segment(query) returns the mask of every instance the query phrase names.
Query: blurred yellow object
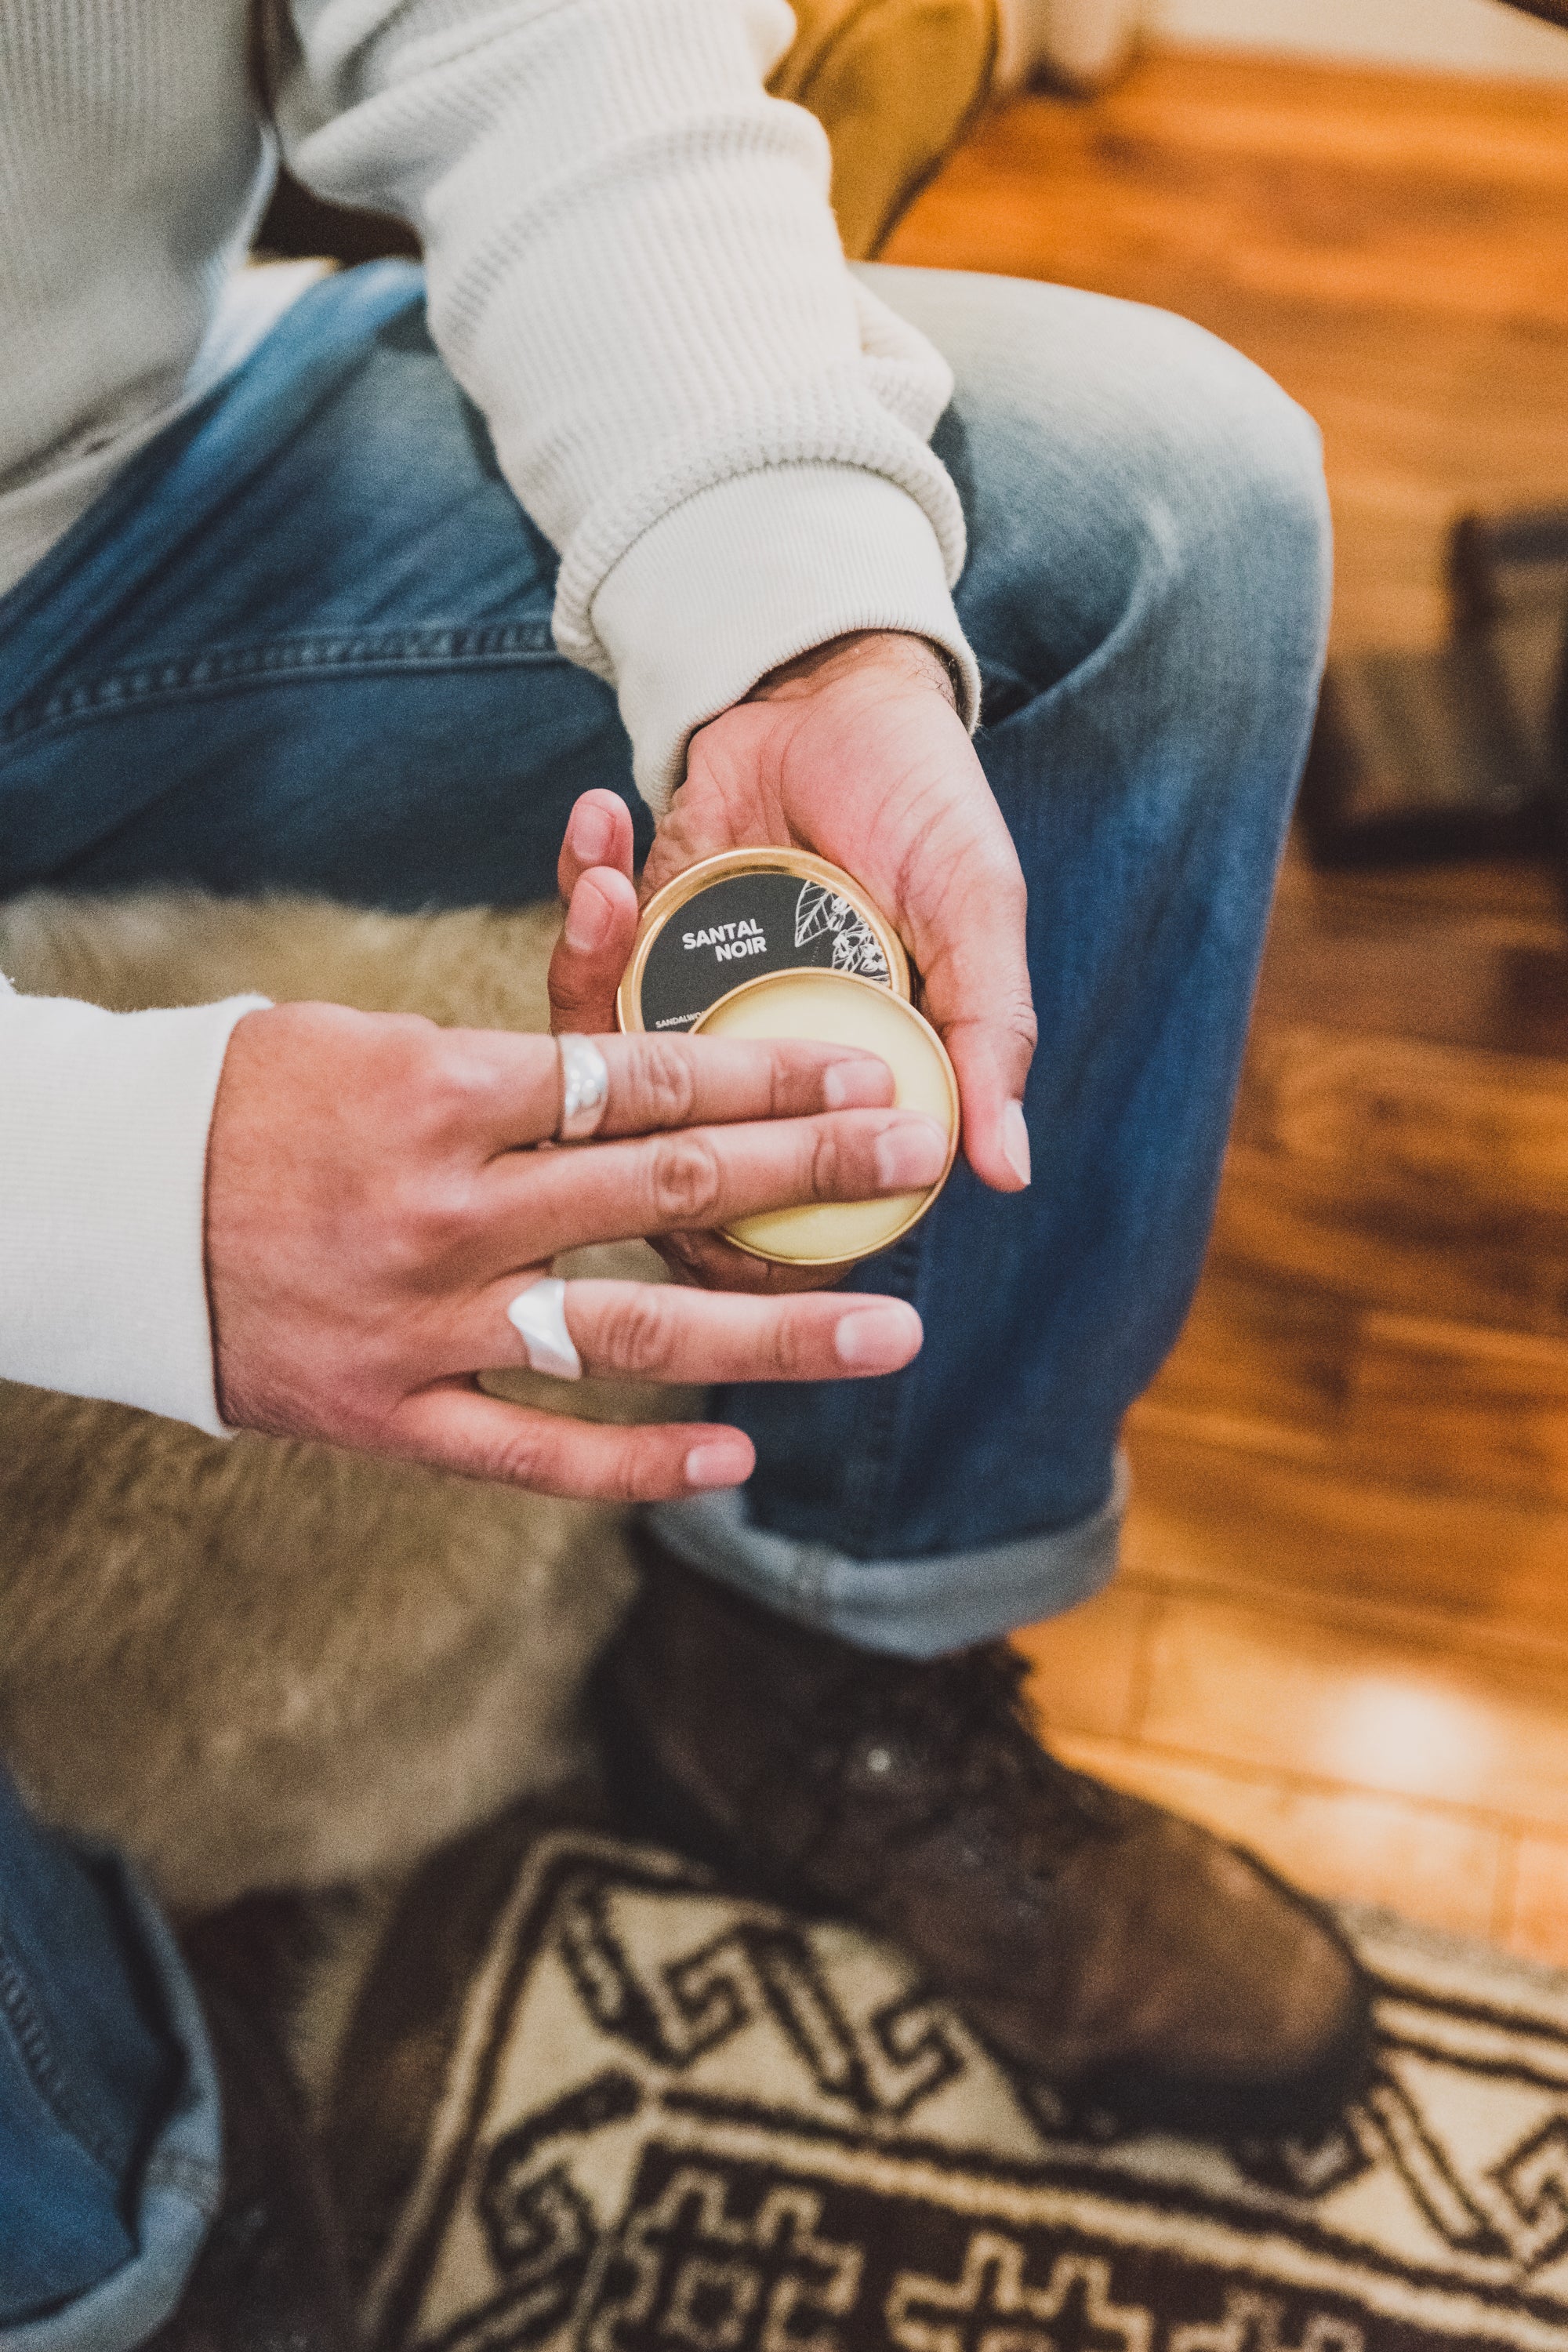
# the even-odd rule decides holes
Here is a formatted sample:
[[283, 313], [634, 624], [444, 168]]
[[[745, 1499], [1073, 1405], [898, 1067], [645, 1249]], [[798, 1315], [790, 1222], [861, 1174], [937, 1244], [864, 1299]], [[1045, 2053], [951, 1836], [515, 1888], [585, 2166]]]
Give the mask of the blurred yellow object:
[[775, 95], [805, 106], [824, 123], [833, 154], [832, 199], [846, 252], [854, 259], [873, 256], [911, 199], [942, 163], [989, 92], [997, 52], [997, 0], [793, 0], [798, 35], [769, 84]]
[[[872, 257], [911, 200], [945, 159], [990, 91], [998, 52], [998, 0], [793, 0], [797, 37], [771, 79], [772, 90], [815, 113], [827, 132], [833, 158], [832, 199], [846, 253], [855, 260]], [[330, 205], [282, 172], [256, 240], [257, 252], [269, 257], [323, 256], [349, 266], [389, 255], [418, 256], [414, 232], [403, 220]]]

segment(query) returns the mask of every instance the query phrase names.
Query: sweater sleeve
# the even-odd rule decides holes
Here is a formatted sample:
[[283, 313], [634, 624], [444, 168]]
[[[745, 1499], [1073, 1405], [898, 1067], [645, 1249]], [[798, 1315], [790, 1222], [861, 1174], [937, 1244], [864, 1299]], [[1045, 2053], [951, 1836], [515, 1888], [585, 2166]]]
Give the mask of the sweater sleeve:
[[784, 0], [292, 0], [297, 54], [280, 76], [276, 110], [290, 166], [323, 196], [402, 214], [425, 241], [431, 331], [447, 362], [486, 417], [505, 477], [562, 556], [553, 625], [561, 652], [616, 686], [641, 791], [658, 809], [680, 778], [689, 734], [782, 660], [853, 627], [893, 627], [929, 636], [953, 656], [973, 719], [979, 681], [949, 593], [963, 562], [963, 523], [955, 488], [927, 444], [952, 383], [935, 349], [860, 287], [845, 265], [827, 199], [827, 142], [812, 116], [765, 94], [763, 78], [793, 37]]
[[267, 1000], [247, 996], [197, 1009], [112, 1013], [79, 1002], [16, 995], [0, 977], [0, 1377], [138, 1406], [224, 1434], [216, 1402], [204, 1263], [204, 1201], [207, 1130], [228, 1038], [237, 1021]]

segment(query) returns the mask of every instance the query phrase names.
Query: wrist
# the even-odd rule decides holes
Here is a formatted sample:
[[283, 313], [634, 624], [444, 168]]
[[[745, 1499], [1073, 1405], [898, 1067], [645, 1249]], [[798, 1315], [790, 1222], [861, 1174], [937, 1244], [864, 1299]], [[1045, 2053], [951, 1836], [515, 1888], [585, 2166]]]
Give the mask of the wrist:
[[939, 694], [952, 711], [960, 709], [960, 686], [951, 656], [935, 642], [921, 635], [894, 631], [858, 631], [837, 637], [781, 665], [761, 677], [742, 699], [751, 702], [798, 699], [833, 685], [875, 673], [902, 686], [923, 687]]

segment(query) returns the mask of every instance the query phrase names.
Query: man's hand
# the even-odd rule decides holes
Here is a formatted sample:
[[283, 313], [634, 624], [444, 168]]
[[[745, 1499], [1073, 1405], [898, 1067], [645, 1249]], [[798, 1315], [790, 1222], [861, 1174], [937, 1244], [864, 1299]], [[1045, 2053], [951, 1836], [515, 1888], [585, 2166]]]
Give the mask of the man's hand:
[[[890, 1109], [891, 1076], [880, 1060], [823, 1045], [655, 1037], [604, 1038], [611, 1087], [599, 1140], [542, 1150], [559, 1123], [562, 1082], [554, 1043], [540, 1036], [442, 1030], [418, 1018], [364, 1015], [327, 1005], [288, 1005], [248, 1013], [235, 1028], [218, 1091], [207, 1163], [207, 1265], [221, 1409], [230, 1424], [341, 1443], [556, 1494], [655, 1500], [743, 1481], [754, 1464], [749, 1439], [721, 1424], [608, 1426], [529, 1410], [485, 1395], [474, 1375], [526, 1360], [507, 1307], [563, 1253], [590, 1243], [706, 1226], [800, 1201], [871, 1198], [935, 1180], [946, 1146], [934, 1122]], [[683, 1383], [826, 1379], [890, 1371], [910, 1360], [921, 1342], [919, 1316], [900, 1301], [827, 1295], [765, 1300], [626, 1282], [567, 1282], [566, 1328], [587, 1370]]]
[[[642, 879], [645, 897], [700, 857], [745, 845], [795, 845], [814, 850], [854, 876], [895, 922], [922, 977], [925, 1010], [951, 1053], [961, 1087], [964, 1153], [977, 1174], [997, 1191], [1020, 1191], [1028, 1181], [1028, 1142], [1020, 1101], [1037, 1036], [1025, 944], [1026, 887], [1013, 845], [957, 711], [945, 662], [922, 638], [870, 633], [838, 640], [784, 667], [692, 738], [687, 776], [660, 825]], [[612, 793], [591, 793], [576, 804], [558, 876], [569, 915], [551, 977], [558, 1026], [608, 1027], [636, 921], [629, 817]], [[673, 1249], [688, 1270], [739, 1286], [778, 1288], [795, 1278], [714, 1243], [683, 1238]]]

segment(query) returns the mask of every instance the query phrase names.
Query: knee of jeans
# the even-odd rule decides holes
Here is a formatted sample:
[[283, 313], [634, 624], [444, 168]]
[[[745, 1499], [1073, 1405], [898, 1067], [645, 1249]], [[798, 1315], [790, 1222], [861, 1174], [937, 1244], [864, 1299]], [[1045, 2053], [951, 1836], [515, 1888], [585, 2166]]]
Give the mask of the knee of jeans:
[[1330, 526], [1319, 433], [1311, 418], [1254, 363], [1194, 323], [1165, 312], [1080, 292], [1008, 280], [887, 271], [888, 291], [942, 343], [956, 365], [958, 392], [934, 441], [957, 478], [972, 523], [971, 600], [983, 635], [988, 624], [1018, 681], [1042, 690], [1119, 634], [1159, 615], [1158, 637], [1176, 656], [1194, 631], [1248, 637], [1262, 614], [1315, 661], [1327, 617]]
[[1240, 354], [1182, 320], [1171, 322], [1184, 331], [1173, 338], [1168, 383], [1172, 405], [1165, 433], [1173, 446], [1164, 492], [1155, 504], [1165, 554], [1184, 605], [1209, 626], [1225, 618], [1242, 639], [1252, 639], [1263, 622], [1275, 633], [1289, 629], [1309, 653], [1319, 647], [1326, 627], [1331, 580], [1331, 530], [1321, 436], [1313, 420], [1270, 378]]

